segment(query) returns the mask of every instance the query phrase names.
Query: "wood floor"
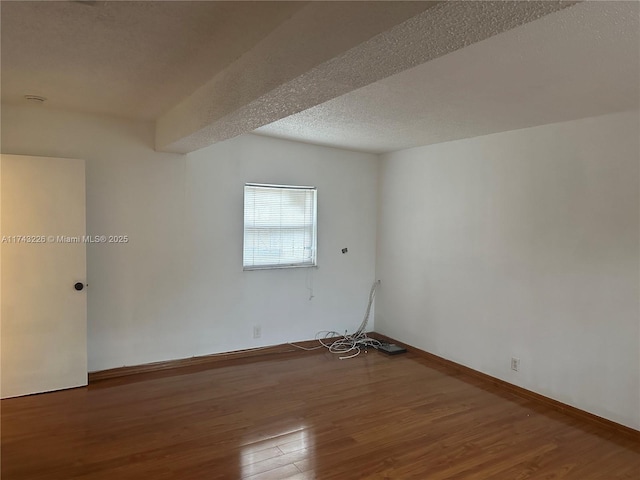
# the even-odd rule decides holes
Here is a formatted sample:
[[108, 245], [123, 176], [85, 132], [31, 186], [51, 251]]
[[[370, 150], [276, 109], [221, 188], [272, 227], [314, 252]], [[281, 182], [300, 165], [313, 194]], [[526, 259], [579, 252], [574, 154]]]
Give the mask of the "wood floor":
[[573, 479], [640, 479], [640, 443], [497, 389], [474, 378], [457, 375], [412, 353], [391, 357], [375, 351], [342, 362], [328, 353], [318, 351], [283, 354], [218, 364], [211, 368], [201, 366], [103, 381], [84, 388], [1, 401], [1, 480], [142, 479], [287, 479]]

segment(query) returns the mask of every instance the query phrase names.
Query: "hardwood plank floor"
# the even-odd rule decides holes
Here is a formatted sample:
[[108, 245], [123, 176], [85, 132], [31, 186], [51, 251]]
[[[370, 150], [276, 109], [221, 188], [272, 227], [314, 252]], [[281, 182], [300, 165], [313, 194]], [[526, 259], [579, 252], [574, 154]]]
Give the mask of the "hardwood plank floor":
[[640, 444], [634, 440], [512, 394], [432, 362], [413, 353], [390, 357], [374, 351], [343, 362], [324, 351], [273, 354], [255, 359], [236, 359], [210, 366], [197, 366], [102, 381], [83, 388], [1, 401], [1, 480], [142, 479], [252, 479], [431, 479], [640, 479]]

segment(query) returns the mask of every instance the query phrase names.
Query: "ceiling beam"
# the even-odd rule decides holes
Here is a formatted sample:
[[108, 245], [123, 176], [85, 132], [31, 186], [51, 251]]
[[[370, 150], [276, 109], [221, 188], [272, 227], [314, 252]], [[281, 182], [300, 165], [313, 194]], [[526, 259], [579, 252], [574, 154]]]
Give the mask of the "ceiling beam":
[[320, 104], [351, 91], [569, 6], [578, 2], [548, 1], [512, 1], [472, 2], [312, 2], [281, 24], [253, 48], [159, 118], [156, 123], [156, 150], [187, 153], [244, 133]]

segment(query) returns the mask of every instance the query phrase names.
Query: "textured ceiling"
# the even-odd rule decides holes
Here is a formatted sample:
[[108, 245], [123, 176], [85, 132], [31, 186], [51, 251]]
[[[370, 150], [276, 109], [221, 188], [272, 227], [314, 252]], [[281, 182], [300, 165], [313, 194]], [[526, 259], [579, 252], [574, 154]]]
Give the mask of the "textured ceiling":
[[554, 1], [281, 2], [151, 1], [44, 2], [8, 1], [0, 2], [2, 103], [25, 103], [24, 94], [42, 95], [48, 99], [42, 108], [57, 108], [151, 120], [156, 123], [156, 148], [184, 153], [258, 128], [257, 133], [365, 151], [380, 152], [638, 107], [638, 2], [577, 2]]
[[134, 118], [155, 119], [250, 49], [280, 23], [305, 6], [307, 2], [264, 2], [100, 1], [96, 2], [32, 1], [1, 1], [1, 36], [2, 102], [20, 103], [26, 93], [47, 97], [47, 107], [102, 113]]
[[[255, 128], [322, 102], [372, 81], [369, 74], [374, 68], [365, 55], [358, 58], [359, 62], [351, 62], [341, 79], [334, 74], [338, 71], [331, 63], [346, 51], [356, 48], [420, 13], [439, 6], [440, 2], [314, 2], [304, 7], [278, 26], [252, 49], [157, 120], [156, 147], [165, 151], [186, 152], [250, 131]], [[362, 68], [361, 77], [368, 81], [357, 85], [352, 85], [344, 75]]]
[[525, 2], [521, 1], [453, 1], [449, 2], [316, 2], [302, 9], [276, 29], [244, 56], [158, 120], [156, 131], [156, 148], [176, 152], [187, 152], [255, 129], [401, 71], [571, 5], [576, 2], [540, 1]]
[[346, 94], [315, 107], [258, 129], [256, 133], [318, 144], [379, 153], [538, 125], [640, 108], [640, 51], [639, 2], [585, 2], [544, 17]]

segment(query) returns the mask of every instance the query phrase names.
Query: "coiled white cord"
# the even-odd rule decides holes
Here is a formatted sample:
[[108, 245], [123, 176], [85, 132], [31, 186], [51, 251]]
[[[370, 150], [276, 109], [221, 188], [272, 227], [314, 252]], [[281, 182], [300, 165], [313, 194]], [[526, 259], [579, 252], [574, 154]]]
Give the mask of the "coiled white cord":
[[[371, 288], [367, 308], [363, 319], [358, 329], [352, 334], [344, 333], [344, 335], [334, 331], [323, 331], [316, 333], [316, 338], [322, 346], [328, 349], [330, 353], [340, 354], [341, 360], [355, 357], [360, 354], [361, 350], [370, 347], [379, 347], [381, 344], [378, 340], [368, 337], [365, 331], [368, 322], [373, 301], [375, 297], [375, 291], [380, 282], [376, 279]], [[326, 342], [330, 338], [334, 338], [341, 337], [331, 342]]]

